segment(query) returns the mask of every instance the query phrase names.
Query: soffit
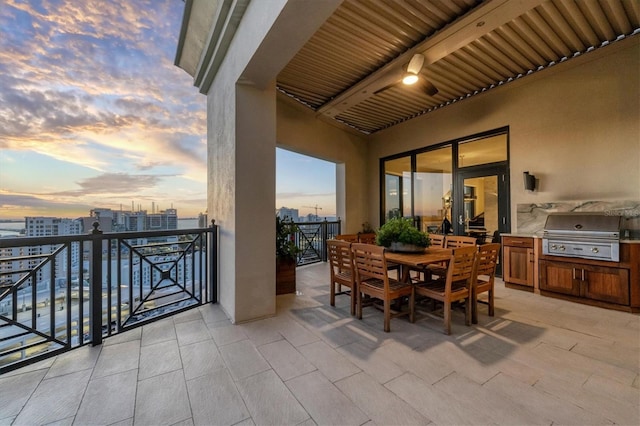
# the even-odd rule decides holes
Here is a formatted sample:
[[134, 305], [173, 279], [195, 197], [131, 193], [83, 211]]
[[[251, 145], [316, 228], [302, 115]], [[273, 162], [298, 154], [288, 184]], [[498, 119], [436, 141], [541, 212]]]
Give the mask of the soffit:
[[[545, 68], [605, 46], [615, 41], [640, 32], [640, 2], [633, 0], [516, 0], [345, 0], [281, 72], [276, 81], [280, 91], [317, 112], [321, 116], [339, 125], [345, 125], [367, 135], [534, 73]], [[431, 97], [419, 86], [396, 85], [376, 94], [380, 90], [399, 80], [414, 53], [422, 53], [426, 60], [419, 76], [435, 85], [440, 92]]]

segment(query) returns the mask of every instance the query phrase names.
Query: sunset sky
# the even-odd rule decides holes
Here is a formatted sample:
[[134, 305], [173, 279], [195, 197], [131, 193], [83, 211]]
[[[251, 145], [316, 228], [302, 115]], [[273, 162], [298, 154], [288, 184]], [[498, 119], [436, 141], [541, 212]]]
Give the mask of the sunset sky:
[[[153, 201], [160, 209], [177, 207], [179, 217], [194, 216], [206, 210], [206, 97], [197, 92], [190, 75], [173, 65], [184, 3], [178, 0], [49, 0], [33, 1], [3, 0], [0, 4], [0, 219], [21, 219], [25, 216], [79, 217], [88, 215], [90, 209], [97, 207], [130, 210], [132, 205], [151, 211]], [[313, 211], [302, 206], [319, 204], [324, 215], [335, 214], [335, 165], [278, 150], [277, 205], [301, 209], [302, 215]]]

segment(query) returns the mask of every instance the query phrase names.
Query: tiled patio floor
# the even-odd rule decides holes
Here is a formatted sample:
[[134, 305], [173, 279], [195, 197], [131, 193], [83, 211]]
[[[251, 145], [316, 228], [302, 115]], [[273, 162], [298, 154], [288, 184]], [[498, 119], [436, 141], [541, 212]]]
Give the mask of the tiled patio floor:
[[337, 308], [328, 307], [328, 267], [325, 263], [298, 269], [298, 288], [302, 294], [278, 297], [278, 316], [242, 325], [232, 326], [218, 306], [207, 306], [106, 340], [101, 347], [86, 347], [0, 377], [0, 424], [26, 425], [47, 424], [249, 425], [324, 424], [348, 425], [501, 424], [640, 424], [640, 316], [576, 304], [509, 289], [498, 283], [495, 318], [486, 317], [486, 308], [481, 306], [479, 326], [464, 327], [462, 312], [454, 313], [452, 337], [441, 334], [441, 322], [428, 318], [412, 324], [401, 318], [392, 320], [390, 333], [382, 333], [382, 312], [367, 307], [362, 322], [349, 315], [347, 297], [340, 297]]

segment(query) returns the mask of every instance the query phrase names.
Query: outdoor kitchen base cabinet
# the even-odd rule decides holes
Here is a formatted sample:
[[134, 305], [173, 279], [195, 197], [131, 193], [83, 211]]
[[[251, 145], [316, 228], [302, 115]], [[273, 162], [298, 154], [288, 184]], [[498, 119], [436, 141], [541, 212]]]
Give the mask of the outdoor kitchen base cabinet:
[[526, 237], [503, 237], [503, 260], [503, 279], [507, 287], [523, 289], [533, 291], [534, 287], [534, 239]]
[[597, 266], [580, 263], [574, 263], [540, 260], [540, 280], [539, 287], [542, 292], [548, 291], [591, 300], [628, 306], [630, 302], [630, 285], [628, 269], [611, 267]]

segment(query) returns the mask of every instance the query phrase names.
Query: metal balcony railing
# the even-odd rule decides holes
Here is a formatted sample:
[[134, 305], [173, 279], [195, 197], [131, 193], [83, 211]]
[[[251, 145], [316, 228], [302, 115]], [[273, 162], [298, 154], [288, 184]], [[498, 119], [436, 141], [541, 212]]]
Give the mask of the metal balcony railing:
[[208, 303], [217, 302], [217, 226], [195, 229], [141, 232], [103, 233], [96, 228], [91, 234], [65, 236], [4, 238], [0, 239], [0, 374], [86, 344], [99, 345], [103, 338]]
[[300, 250], [297, 260], [297, 266], [327, 261], [326, 239], [331, 239], [340, 234], [341, 224], [340, 220], [330, 222], [325, 220], [316, 222], [293, 222], [297, 226], [298, 230], [293, 236], [295, 244]]

